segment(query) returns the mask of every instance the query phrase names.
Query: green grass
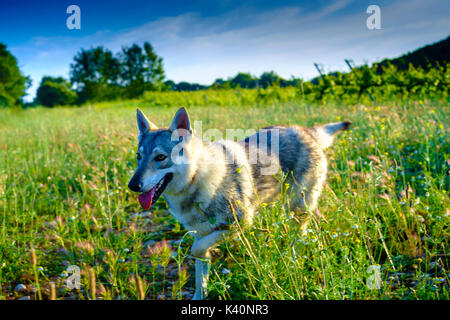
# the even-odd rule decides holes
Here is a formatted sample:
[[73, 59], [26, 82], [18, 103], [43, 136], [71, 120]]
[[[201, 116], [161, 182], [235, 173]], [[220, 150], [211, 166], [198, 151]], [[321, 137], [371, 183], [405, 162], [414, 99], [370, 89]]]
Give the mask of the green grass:
[[[238, 233], [238, 237], [220, 246], [222, 252], [213, 265], [209, 289], [211, 298], [222, 299], [449, 299], [449, 176], [450, 156], [449, 133], [449, 104], [420, 102], [392, 103], [379, 107], [359, 105], [345, 106], [328, 105], [324, 106], [276, 103], [255, 107], [229, 106], [189, 107], [192, 121], [203, 120], [203, 129], [258, 128], [271, 124], [299, 124], [304, 126], [347, 119], [355, 123], [351, 130], [341, 135], [329, 151], [329, 171], [327, 183], [307, 233], [303, 236], [291, 220], [288, 195], [276, 203], [266, 204], [260, 211], [252, 228]], [[13, 299], [25, 296], [48, 299], [50, 282], [56, 283], [56, 298], [101, 299], [137, 299], [143, 295], [151, 299], [189, 298], [193, 291], [193, 262], [188, 253], [193, 240], [169, 213], [163, 199], [159, 200], [149, 217], [132, 217], [133, 213], [140, 211], [137, 196], [126, 188], [134, 169], [137, 133], [134, 107], [139, 105], [153, 122], [161, 126], [168, 125], [177, 108], [154, 107], [148, 102], [131, 101], [116, 103], [105, 103], [80, 108], [32, 109], [24, 111], [2, 110], [0, 117], [0, 299]], [[81, 268], [81, 289], [70, 291], [64, 286], [70, 264]], [[374, 275], [367, 271], [369, 266], [380, 266], [380, 287], [372, 290], [367, 284]], [[19, 283], [27, 286], [21, 293], [13, 290]], [[33, 246], [36, 253], [36, 265], [32, 261], [30, 251]]]

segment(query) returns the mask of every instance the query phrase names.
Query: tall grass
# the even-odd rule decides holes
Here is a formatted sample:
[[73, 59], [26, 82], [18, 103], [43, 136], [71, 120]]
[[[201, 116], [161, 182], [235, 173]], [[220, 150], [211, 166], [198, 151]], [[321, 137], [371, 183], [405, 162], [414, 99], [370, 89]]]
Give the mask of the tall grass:
[[[422, 102], [392, 103], [381, 106], [352, 105], [346, 106], [275, 102], [242, 108], [241, 104], [234, 105], [231, 96], [229, 104], [205, 107], [198, 106], [189, 108], [191, 119], [203, 121], [203, 129], [256, 128], [276, 123], [308, 125], [347, 119], [354, 123], [352, 130], [340, 136], [330, 150], [328, 182], [306, 234], [302, 235], [292, 221], [289, 206], [289, 188], [281, 201], [267, 204], [260, 210], [253, 227], [237, 234], [237, 240], [231, 240], [220, 246], [224, 255], [215, 262], [209, 290], [211, 298], [244, 299], [379, 299], [399, 298], [448, 299], [449, 175], [449, 103]], [[193, 238], [168, 213], [166, 203], [161, 198], [148, 217], [132, 215], [140, 210], [136, 196], [126, 188], [135, 166], [136, 130], [134, 107], [139, 105], [153, 122], [161, 126], [168, 125], [178, 105], [183, 105], [183, 101], [160, 106], [152, 100], [140, 101], [98, 104], [79, 108], [35, 109], [0, 112], [0, 299], [12, 299], [29, 294], [31, 298], [128, 299], [154, 299], [189, 298], [193, 291], [193, 262], [188, 253]], [[68, 290], [65, 285], [70, 265], [80, 266], [81, 289]], [[372, 289], [366, 284], [373, 279], [367, 268], [380, 265], [380, 289]], [[30, 248], [34, 248], [36, 264], [30, 263]], [[25, 284], [25, 292], [13, 290], [19, 284]], [[215, 105], [209, 101], [194, 101], [199, 105]]]

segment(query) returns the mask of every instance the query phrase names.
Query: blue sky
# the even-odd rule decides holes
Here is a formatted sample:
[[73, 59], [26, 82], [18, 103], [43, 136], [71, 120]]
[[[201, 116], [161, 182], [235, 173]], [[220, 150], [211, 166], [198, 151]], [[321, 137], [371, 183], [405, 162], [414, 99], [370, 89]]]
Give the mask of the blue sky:
[[[240, 0], [212, 1], [139, 1], [135, 0], [119, 1], [42, 0], [38, 1], [2, 1], [0, 3], [0, 39], [18, 59], [23, 74], [31, 76], [33, 83], [26, 101], [32, 99], [42, 76], [47, 75], [69, 77], [69, 70], [73, 57], [80, 49], [101, 45], [115, 52], [127, 45], [149, 41], [163, 58], [167, 78], [177, 82], [182, 81], [210, 84], [217, 78], [228, 78], [240, 71], [259, 75], [264, 71], [273, 70], [287, 79], [292, 75], [306, 79], [317, 76], [312, 62], [322, 63], [326, 71], [335, 70], [346, 70], [344, 58], [351, 58], [358, 64], [377, 61], [387, 57], [395, 57], [424, 45], [438, 41], [449, 35], [450, 18], [450, 0], [427, 0], [367, 1], [363, 0], [293, 1]], [[381, 30], [370, 30], [366, 27], [367, 7], [376, 3], [381, 9]], [[81, 10], [81, 30], [70, 30], [66, 28], [67, 6], [77, 4]]]

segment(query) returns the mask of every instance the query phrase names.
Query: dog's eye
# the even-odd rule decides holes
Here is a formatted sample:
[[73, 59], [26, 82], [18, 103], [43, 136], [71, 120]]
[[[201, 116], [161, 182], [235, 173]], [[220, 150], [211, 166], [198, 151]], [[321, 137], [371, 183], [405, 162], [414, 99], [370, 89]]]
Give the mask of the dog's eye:
[[165, 155], [159, 154], [161, 155], [159, 155], [155, 157], [155, 161], [162, 161], [167, 158]]
[[141, 154], [139, 153], [136, 154], [137, 160], [140, 160], [141, 158]]

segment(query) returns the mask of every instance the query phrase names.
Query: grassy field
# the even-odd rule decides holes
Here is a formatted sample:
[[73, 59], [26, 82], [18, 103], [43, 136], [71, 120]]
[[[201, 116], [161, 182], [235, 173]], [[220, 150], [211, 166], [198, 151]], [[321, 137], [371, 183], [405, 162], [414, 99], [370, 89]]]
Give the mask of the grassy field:
[[[449, 249], [449, 178], [450, 156], [449, 131], [449, 104], [418, 101], [377, 106], [354, 105], [350, 106], [289, 104], [278, 103], [255, 107], [229, 106], [189, 107], [191, 119], [203, 121], [203, 129], [256, 128], [275, 123], [308, 125], [350, 119], [354, 124], [351, 130], [341, 135], [329, 151], [329, 171], [327, 183], [306, 235], [301, 236], [291, 218], [286, 197], [276, 203], [265, 204], [261, 209], [253, 227], [238, 233], [238, 237], [223, 244], [212, 269], [209, 298], [218, 299], [449, 299], [450, 256]], [[27, 295], [32, 299], [49, 299], [52, 286], [57, 299], [187, 299], [193, 294], [193, 262], [188, 252], [193, 240], [170, 214], [162, 197], [147, 216], [133, 215], [141, 210], [136, 195], [127, 189], [127, 184], [134, 171], [137, 133], [134, 108], [139, 105], [153, 122], [160, 126], [168, 125], [177, 108], [155, 107], [149, 102], [133, 101], [75, 108], [0, 110], [0, 299], [16, 299]], [[65, 286], [72, 264], [81, 269], [81, 289], [68, 290]]]

